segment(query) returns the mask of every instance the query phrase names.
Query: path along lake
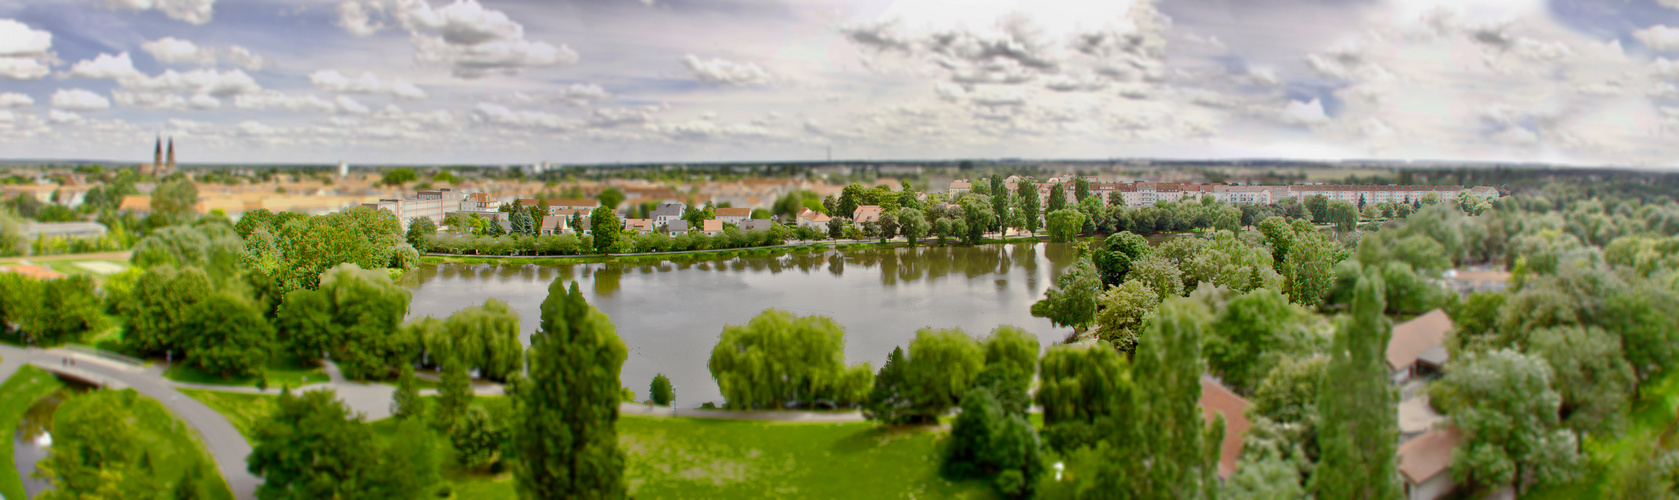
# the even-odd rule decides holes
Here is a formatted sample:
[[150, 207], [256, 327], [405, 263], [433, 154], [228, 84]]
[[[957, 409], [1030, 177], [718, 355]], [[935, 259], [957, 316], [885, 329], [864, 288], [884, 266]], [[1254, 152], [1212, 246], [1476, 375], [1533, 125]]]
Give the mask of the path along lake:
[[920, 327], [959, 328], [980, 339], [999, 325], [1012, 325], [1036, 334], [1045, 348], [1064, 339], [1072, 329], [1054, 327], [1047, 319], [1031, 317], [1030, 309], [1075, 257], [1070, 244], [1020, 243], [973, 246], [810, 251], [762, 257], [737, 257], [653, 264], [536, 265], [509, 258], [501, 264], [426, 264], [402, 278], [413, 294], [409, 317], [442, 317], [492, 298], [507, 302], [521, 317], [521, 338], [526, 344], [540, 322], [539, 308], [552, 281], [576, 282], [590, 303], [608, 315], [630, 351], [620, 379], [643, 400], [654, 375], [662, 372], [673, 381], [678, 407], [696, 407], [705, 402], [724, 403], [706, 363], [725, 325], [744, 324], [769, 307], [797, 314], [828, 316], [844, 328], [846, 364], [869, 362], [877, 371], [895, 345], [905, 347]]

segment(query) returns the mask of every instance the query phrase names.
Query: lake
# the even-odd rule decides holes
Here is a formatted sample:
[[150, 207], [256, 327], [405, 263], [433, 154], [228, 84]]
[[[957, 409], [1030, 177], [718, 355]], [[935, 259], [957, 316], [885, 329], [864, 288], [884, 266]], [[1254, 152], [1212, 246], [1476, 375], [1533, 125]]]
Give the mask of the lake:
[[705, 364], [725, 325], [746, 323], [765, 309], [774, 308], [798, 314], [827, 316], [845, 328], [846, 363], [870, 362], [877, 370], [895, 346], [906, 346], [920, 327], [959, 328], [980, 339], [999, 325], [1013, 325], [1034, 333], [1046, 348], [1066, 338], [1072, 329], [1054, 327], [1047, 319], [1031, 317], [1030, 308], [1052, 284], [1054, 276], [1074, 261], [1073, 248], [1068, 244], [1022, 243], [956, 247], [933, 247], [796, 252], [777, 256], [724, 258], [681, 263], [544, 265], [521, 264], [511, 258], [501, 265], [426, 264], [402, 278], [413, 294], [409, 317], [442, 317], [492, 298], [507, 302], [521, 317], [522, 338], [526, 343], [541, 321], [539, 309], [551, 281], [577, 282], [591, 304], [610, 316], [629, 351], [620, 380], [645, 400], [654, 374], [663, 373], [673, 381], [679, 407], [696, 407], [705, 402], [724, 402]]

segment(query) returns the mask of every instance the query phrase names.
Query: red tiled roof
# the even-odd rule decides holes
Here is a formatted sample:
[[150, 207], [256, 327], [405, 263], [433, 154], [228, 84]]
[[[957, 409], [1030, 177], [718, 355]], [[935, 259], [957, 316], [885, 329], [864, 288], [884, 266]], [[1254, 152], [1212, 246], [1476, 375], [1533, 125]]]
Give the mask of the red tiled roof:
[[1461, 432], [1454, 427], [1448, 427], [1434, 429], [1402, 444], [1397, 451], [1400, 458], [1399, 472], [1410, 484], [1420, 484], [1437, 475], [1449, 471], [1454, 450], [1462, 440]]
[[750, 217], [752, 209], [748, 208], [717, 208], [715, 211], [715, 215], [719, 217]]
[[715, 219], [707, 219], [702, 221], [703, 223], [701, 230], [704, 231], [723, 231], [722, 221]]
[[0, 272], [8, 272], [39, 280], [51, 280], [65, 277], [65, 275], [56, 271], [43, 267], [30, 264], [12, 264], [5, 266], [0, 266]]

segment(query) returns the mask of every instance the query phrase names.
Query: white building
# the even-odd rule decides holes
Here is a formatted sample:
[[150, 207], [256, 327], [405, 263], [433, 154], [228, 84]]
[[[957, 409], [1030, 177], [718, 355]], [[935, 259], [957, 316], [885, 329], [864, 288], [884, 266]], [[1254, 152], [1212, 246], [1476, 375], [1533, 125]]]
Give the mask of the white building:
[[462, 211], [472, 211], [477, 209], [477, 203], [469, 201], [463, 192], [446, 188], [441, 189], [421, 191], [417, 193], [415, 198], [407, 199], [382, 199], [377, 202], [362, 204], [367, 207], [391, 211], [397, 218], [405, 231], [410, 220], [416, 217], [427, 217], [437, 224], [442, 225], [447, 214]]

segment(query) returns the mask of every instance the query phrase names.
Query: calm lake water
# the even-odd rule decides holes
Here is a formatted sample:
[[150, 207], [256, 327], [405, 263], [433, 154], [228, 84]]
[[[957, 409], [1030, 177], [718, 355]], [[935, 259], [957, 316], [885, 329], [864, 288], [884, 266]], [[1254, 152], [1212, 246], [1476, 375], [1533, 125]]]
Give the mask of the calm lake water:
[[504, 301], [519, 313], [525, 342], [541, 321], [539, 308], [552, 281], [577, 282], [591, 304], [610, 316], [630, 352], [620, 379], [644, 400], [654, 374], [663, 373], [672, 380], [680, 407], [696, 407], [705, 402], [723, 403], [719, 390], [705, 365], [725, 325], [746, 323], [765, 309], [774, 308], [798, 314], [828, 316], [845, 328], [847, 364], [869, 361], [876, 370], [895, 346], [906, 346], [917, 329], [957, 327], [980, 339], [999, 325], [1014, 325], [1036, 334], [1044, 347], [1064, 339], [1071, 331], [1030, 315], [1030, 306], [1042, 297], [1056, 275], [1073, 261], [1073, 249], [1066, 244], [1024, 243], [961, 247], [933, 247], [793, 253], [778, 256], [639, 265], [599, 264], [544, 266], [531, 264], [473, 265], [456, 264], [424, 265], [403, 280], [414, 292], [409, 317], [442, 317], [492, 298]]

